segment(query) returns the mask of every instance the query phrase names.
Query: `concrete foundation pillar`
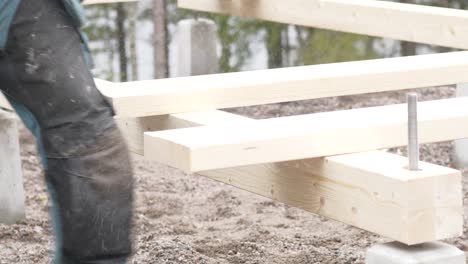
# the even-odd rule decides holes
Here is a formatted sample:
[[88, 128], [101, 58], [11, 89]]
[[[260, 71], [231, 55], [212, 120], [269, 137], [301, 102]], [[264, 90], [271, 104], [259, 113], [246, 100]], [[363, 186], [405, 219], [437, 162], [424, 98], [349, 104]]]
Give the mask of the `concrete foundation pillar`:
[[[454, 150], [453, 157], [455, 165], [458, 169], [468, 168], [468, 139], [459, 139], [461, 140], [456, 140], [454, 143]], [[457, 86], [457, 97], [468, 96], [468, 84], [460, 84], [458, 85]]]
[[466, 258], [464, 252], [453, 246], [439, 242], [433, 242], [421, 244], [419, 245], [409, 246], [396, 242], [390, 242], [392, 243], [379, 244], [372, 247], [367, 251], [366, 264], [466, 264]]
[[179, 22], [177, 28], [178, 51], [177, 72], [178, 77], [217, 73], [218, 72], [217, 39], [216, 25], [213, 21], [205, 19], [187, 19]]
[[0, 109], [0, 223], [7, 224], [12, 224], [20, 220], [25, 218], [25, 203], [21, 165], [17, 121], [15, 117], [12, 113], [4, 111]]

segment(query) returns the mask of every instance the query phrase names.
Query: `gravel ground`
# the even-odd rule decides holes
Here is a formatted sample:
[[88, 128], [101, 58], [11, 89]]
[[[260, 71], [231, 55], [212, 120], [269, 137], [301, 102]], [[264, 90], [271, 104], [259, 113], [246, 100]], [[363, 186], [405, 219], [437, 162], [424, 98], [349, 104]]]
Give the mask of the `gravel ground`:
[[[270, 264], [291, 263], [364, 263], [365, 249], [374, 244], [388, 240], [379, 236], [266, 199], [202, 177], [186, 175], [178, 171], [156, 163], [147, 161], [135, 156], [135, 163], [137, 194], [135, 222], [135, 255], [132, 263], [266, 263]], [[10, 226], [0, 225], [0, 263], [49, 263], [53, 245], [48, 213], [49, 203], [31, 135], [21, 128], [22, 157], [26, 192], [27, 219], [15, 225]], [[404, 102], [406, 91], [324, 99], [233, 109], [229, 111], [256, 118], [265, 118], [397, 103]], [[451, 155], [452, 142], [422, 145], [421, 156], [423, 160], [446, 166], [453, 166]], [[450, 87], [419, 89], [423, 100], [452, 97], [455, 90]], [[465, 228], [464, 236], [446, 241], [468, 252], [468, 232]], [[468, 215], [468, 170], [464, 170], [465, 215]], [[391, 149], [391, 151], [404, 154], [405, 148]], [[468, 226], [467, 218], [464, 226]]]

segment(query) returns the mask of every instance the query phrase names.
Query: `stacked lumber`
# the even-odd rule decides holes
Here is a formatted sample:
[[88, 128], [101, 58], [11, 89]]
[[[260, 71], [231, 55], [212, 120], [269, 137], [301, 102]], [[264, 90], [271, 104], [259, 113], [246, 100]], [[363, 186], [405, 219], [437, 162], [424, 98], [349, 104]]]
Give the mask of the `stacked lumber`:
[[[406, 105], [392, 105], [289, 117], [255, 120], [221, 111], [216, 109], [408, 89], [463, 83], [468, 82], [468, 52], [449, 53], [376, 60], [349, 62], [268, 70], [121, 83], [98, 82], [99, 88], [116, 110], [116, 119], [132, 151], [148, 158], [190, 173], [196, 173], [281, 202], [385, 236], [410, 245], [458, 236], [463, 232], [461, 172], [452, 169], [422, 162], [419, 171], [408, 171], [406, 158], [379, 150], [408, 144], [407, 133], [408, 126]], [[373, 0], [289, 0], [285, 9], [283, 0], [179, 0], [179, 6], [195, 10], [249, 17], [273, 21], [464, 49], [468, 48], [468, 11]], [[424, 102], [419, 105], [420, 142], [426, 143], [444, 141], [468, 137], [468, 97]]]

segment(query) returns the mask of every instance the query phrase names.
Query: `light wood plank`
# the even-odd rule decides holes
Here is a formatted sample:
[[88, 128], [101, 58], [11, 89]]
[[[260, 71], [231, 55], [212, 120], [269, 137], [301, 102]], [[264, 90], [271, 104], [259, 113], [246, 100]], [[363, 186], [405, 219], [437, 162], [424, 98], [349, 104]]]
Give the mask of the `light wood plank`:
[[202, 172], [200, 174], [214, 179], [322, 216], [337, 220], [410, 245], [437, 240], [444, 237], [455, 237], [461, 235], [463, 228], [461, 182], [461, 176], [459, 172], [424, 163], [421, 165], [424, 172], [411, 172], [403, 168], [407, 163], [406, 158], [387, 153], [370, 152], [294, 162], [287, 162], [263, 165], [256, 165]]
[[128, 117], [147, 116], [199, 111], [300, 100], [336, 96], [398, 90], [406, 89], [468, 82], [468, 52], [449, 53], [386, 59], [287, 68], [246, 72], [208, 75], [122, 83], [116, 84], [110, 89], [101, 89], [113, 105], [120, 117]]
[[185, 128], [206, 125], [233, 124], [241, 122], [252, 122], [253, 120], [248, 118], [217, 110], [207, 111], [177, 114], [134, 118], [116, 118], [116, 121], [120, 128], [131, 152], [141, 155], [144, 155], [144, 133], [148, 131], [156, 131], [180, 128]]
[[[177, 168], [190, 172], [247, 165], [319, 157], [394, 147], [407, 144], [407, 104], [402, 104], [349, 110], [262, 120], [247, 124], [204, 127], [145, 133], [145, 156]], [[442, 100], [429, 101], [420, 103], [418, 112], [419, 120], [420, 142], [424, 143], [450, 140], [468, 137], [468, 98], [455, 98]]]
[[382, 37], [463, 49], [468, 49], [468, 11], [410, 4], [405, 4], [386, 1], [365, 0], [290, 0], [286, 2], [282, 0], [178, 0], [179, 7], [203, 11], [239, 16], [243, 16], [278, 22], [353, 33]]
[[[406, 158], [393, 154], [377, 151], [298, 161], [263, 164], [200, 172], [204, 176], [277, 201], [323, 216], [340, 221], [407, 244], [415, 244], [459, 236], [463, 231], [461, 180], [461, 174], [456, 171], [425, 163], [421, 164], [422, 171], [410, 172], [404, 168], [407, 164]], [[171, 115], [172, 122], [168, 122], [164, 129], [203, 125], [215, 126], [227, 122], [256, 121], [219, 111]]]

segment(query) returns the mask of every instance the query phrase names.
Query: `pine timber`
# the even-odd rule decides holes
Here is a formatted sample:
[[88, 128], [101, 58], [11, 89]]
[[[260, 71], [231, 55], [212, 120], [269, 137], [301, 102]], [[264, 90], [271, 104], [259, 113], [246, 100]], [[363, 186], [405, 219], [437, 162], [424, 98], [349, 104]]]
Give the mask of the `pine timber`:
[[[457, 171], [425, 163], [421, 164], [422, 171], [411, 172], [403, 168], [407, 165], [407, 159], [398, 155], [377, 151], [372, 152], [352, 154], [324, 158], [310, 159], [298, 161], [263, 164], [200, 172], [201, 175], [239, 188], [319, 215], [340, 221], [354, 226], [410, 245], [458, 236], [462, 233], [462, 210], [461, 175]], [[159, 127], [162, 129], [171, 129], [202, 125], [216, 126], [225, 123], [256, 122], [250, 119], [215, 110], [205, 112], [171, 115], [166, 118], [172, 120]]]
[[456, 237], [462, 234], [463, 227], [461, 174], [457, 171], [425, 163], [421, 164], [422, 172], [412, 172], [406, 169], [407, 159], [400, 156], [383, 152], [371, 152], [337, 156], [317, 159], [240, 167], [203, 172], [200, 174], [293, 206], [373, 232], [410, 245], [437, 240], [443, 237]]
[[400, 90], [404, 89], [444, 85], [468, 82], [468, 52], [455, 52], [449, 53], [340, 63], [234, 73], [217, 74], [176, 78], [130, 82], [116, 84], [110, 89], [100, 89], [109, 100], [116, 110], [118, 117], [135, 117], [210, 110], [226, 108], [300, 100], [365, 93]]
[[[401, 104], [348, 110], [306, 115], [260, 120], [254, 122], [242, 124], [201, 127], [145, 133], [145, 156], [168, 165], [190, 172], [282, 161], [295, 160], [366, 151], [407, 145], [407, 104]], [[419, 138], [421, 143], [444, 141], [468, 137], [468, 98], [464, 97], [441, 100], [429, 101], [420, 103], [418, 107], [419, 131]]]
[[387, 1], [367, 0], [290, 0], [286, 1], [282, 0], [178, 0], [179, 7], [202, 11], [238, 16], [242, 16], [278, 22], [326, 29], [395, 39], [450, 47], [464, 49], [468, 49], [468, 12], [463, 10], [391, 2]]
[[185, 128], [203, 125], [207, 125], [232, 124], [240, 122], [252, 122], [253, 120], [248, 118], [217, 110], [212, 110], [210, 111], [194, 112], [188, 113], [154, 116], [135, 118], [116, 118], [116, 121], [119, 126], [128, 145], [130, 151], [136, 154], [144, 155], [144, 133], [148, 131], [156, 131], [180, 128]]

